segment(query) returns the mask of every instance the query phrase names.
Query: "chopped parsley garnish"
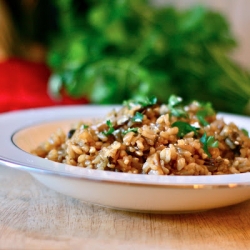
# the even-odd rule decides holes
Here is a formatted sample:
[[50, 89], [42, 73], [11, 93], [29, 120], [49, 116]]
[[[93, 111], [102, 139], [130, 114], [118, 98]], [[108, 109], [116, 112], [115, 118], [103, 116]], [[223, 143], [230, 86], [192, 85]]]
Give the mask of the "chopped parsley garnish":
[[131, 109], [132, 104], [134, 104], [136, 103], [131, 100], [124, 100], [123, 102], [123, 106], [125, 106], [129, 109]]
[[107, 131], [103, 131], [102, 133], [107, 136], [107, 135], [111, 135], [115, 130], [111, 121], [109, 120], [107, 120], [106, 123], [108, 126], [108, 130]]
[[203, 145], [203, 148], [206, 154], [210, 157], [211, 157], [211, 155], [208, 149], [210, 147], [217, 148], [219, 144], [217, 140], [216, 142], [214, 136], [207, 136], [207, 135], [205, 132], [201, 138], [200, 137], [200, 141]]
[[121, 133], [124, 134], [124, 135], [130, 132], [138, 133], [138, 128], [130, 128], [126, 130]]
[[84, 124], [80, 127], [83, 129], [86, 129], [90, 126], [85, 124]]
[[245, 135], [249, 137], [249, 134], [247, 130], [245, 129], [241, 129], [241, 130], [244, 134]]
[[177, 121], [175, 122], [170, 126], [173, 127], [178, 127], [178, 131], [179, 129], [177, 136], [178, 134], [178, 137], [182, 138], [187, 134], [191, 132], [194, 132], [196, 136], [197, 134], [197, 130], [200, 129], [193, 126], [192, 127], [189, 123], [181, 121]]
[[142, 101], [138, 101], [138, 102], [142, 107], [146, 107], [154, 105], [157, 103], [157, 99], [154, 95], [153, 97], [148, 98], [144, 98], [146, 99]]
[[211, 103], [204, 103], [206, 104], [201, 104], [200, 110], [196, 113], [197, 118], [201, 124], [201, 125], [206, 126], [210, 124], [206, 121], [206, 119], [207, 116], [211, 116], [215, 114], [215, 112], [213, 108], [212, 107]]
[[129, 109], [133, 106], [135, 105], [139, 105], [143, 108], [144, 108], [155, 105], [156, 103], [157, 105], [157, 99], [154, 95], [153, 97], [147, 98], [146, 98], [143, 100], [138, 101], [134, 101], [130, 100], [126, 101], [123, 102], [123, 105], [128, 107]]
[[174, 95], [172, 95], [169, 97], [168, 104], [171, 108], [172, 107], [176, 106], [182, 103], [182, 98]]
[[175, 107], [177, 108], [173, 108], [169, 111], [171, 111], [171, 115], [175, 116], [176, 117], [187, 117], [187, 113], [183, 110], [185, 109], [179, 108]]
[[135, 122], [142, 122], [143, 118], [144, 117], [142, 113], [136, 112], [134, 116], [133, 118], [132, 116], [132, 121]]
[[187, 117], [187, 113], [184, 109], [180, 104], [182, 103], [182, 98], [174, 95], [171, 95], [169, 98], [168, 103], [168, 107], [170, 111], [170, 113], [172, 116], [179, 117]]

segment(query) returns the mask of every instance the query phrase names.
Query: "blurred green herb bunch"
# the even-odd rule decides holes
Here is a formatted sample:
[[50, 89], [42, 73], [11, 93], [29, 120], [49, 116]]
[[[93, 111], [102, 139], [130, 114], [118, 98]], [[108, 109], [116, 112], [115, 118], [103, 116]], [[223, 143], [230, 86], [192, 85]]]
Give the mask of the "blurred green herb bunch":
[[59, 15], [60, 31], [50, 48], [48, 60], [53, 72], [49, 82], [49, 91], [54, 98], [60, 98], [60, 92], [64, 87], [70, 96], [78, 98], [84, 96], [88, 98], [92, 103], [104, 104], [121, 103], [125, 100], [131, 99], [138, 100], [148, 96], [157, 96], [158, 100], [166, 102], [171, 94], [182, 96], [187, 103], [193, 99], [212, 102], [215, 109], [228, 112], [245, 113], [250, 93], [250, 80], [248, 72], [233, 61], [230, 57], [231, 52], [237, 46], [226, 19], [221, 14], [200, 6], [193, 6], [188, 9], [180, 10], [173, 6], [157, 7], [144, 0], [97, 0], [93, 1], [57, 0]]

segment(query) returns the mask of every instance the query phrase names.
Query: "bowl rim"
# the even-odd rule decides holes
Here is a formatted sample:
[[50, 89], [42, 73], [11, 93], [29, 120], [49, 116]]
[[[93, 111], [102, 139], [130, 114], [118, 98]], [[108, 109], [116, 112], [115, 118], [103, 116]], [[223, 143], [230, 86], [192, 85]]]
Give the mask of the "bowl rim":
[[[61, 163], [53, 162], [30, 154], [19, 148], [15, 141], [15, 137], [19, 132], [36, 126], [47, 125], [55, 122], [76, 120], [81, 116], [92, 119], [98, 116], [103, 116], [112, 109], [120, 107], [120, 105], [91, 105], [74, 105], [40, 108], [17, 111], [0, 114], [0, 132], [3, 148], [0, 152], [0, 163], [5, 166], [21, 170], [27, 171], [32, 174], [55, 175], [65, 178], [69, 178], [93, 181], [99, 181], [118, 184], [173, 188], [190, 188], [194, 189], [215, 188], [232, 188], [250, 186], [250, 173], [204, 176], [163, 176], [121, 173], [76, 167]], [[218, 115], [233, 121], [236, 120], [244, 124], [250, 123], [250, 117], [224, 113], [218, 113]]]

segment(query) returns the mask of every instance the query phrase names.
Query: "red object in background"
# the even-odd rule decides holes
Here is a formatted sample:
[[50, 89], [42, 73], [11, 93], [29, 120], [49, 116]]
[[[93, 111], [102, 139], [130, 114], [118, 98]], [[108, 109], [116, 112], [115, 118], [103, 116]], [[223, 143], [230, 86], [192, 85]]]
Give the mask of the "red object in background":
[[51, 99], [47, 92], [47, 87], [48, 81], [50, 74], [50, 70], [45, 64], [31, 62], [16, 58], [12, 58], [7, 60], [0, 63], [0, 112], [4, 112], [14, 110], [42, 107], [54, 106], [59, 105], [82, 104], [88, 103], [88, 100], [84, 98], [78, 99], [74, 99], [70, 97], [63, 94], [62, 99], [58, 102]]

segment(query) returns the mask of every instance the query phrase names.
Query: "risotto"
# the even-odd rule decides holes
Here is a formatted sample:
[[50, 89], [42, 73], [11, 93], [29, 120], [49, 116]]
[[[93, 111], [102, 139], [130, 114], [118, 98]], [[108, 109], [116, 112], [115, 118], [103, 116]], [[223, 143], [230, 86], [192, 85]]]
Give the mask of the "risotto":
[[167, 104], [160, 104], [155, 97], [138, 102], [128, 101], [118, 110], [111, 110], [104, 119], [89, 123], [79, 122], [66, 134], [60, 128], [44, 142], [30, 153], [46, 159], [79, 167], [102, 170], [138, 174], [169, 175], [212, 175], [244, 173], [250, 171], [250, 140], [246, 131], [237, 127], [234, 123], [225, 123], [222, 118], [218, 118], [210, 103], [202, 103], [195, 101], [183, 106], [182, 98], [172, 95]]

